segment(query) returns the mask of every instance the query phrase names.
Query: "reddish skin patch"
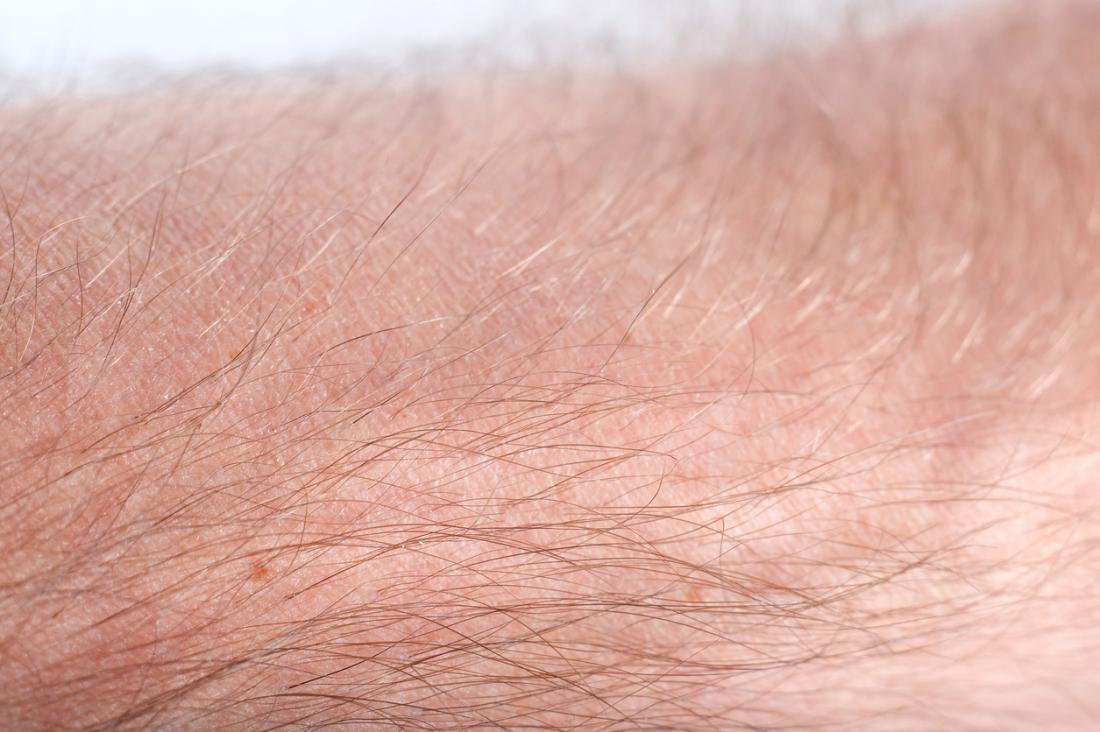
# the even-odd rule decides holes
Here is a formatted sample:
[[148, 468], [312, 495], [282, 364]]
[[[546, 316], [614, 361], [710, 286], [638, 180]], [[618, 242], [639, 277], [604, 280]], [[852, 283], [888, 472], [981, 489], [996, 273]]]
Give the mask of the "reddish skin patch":
[[687, 602], [694, 603], [702, 602], [703, 596], [702, 588], [697, 585], [691, 585], [684, 591], [684, 598]]
[[272, 571], [265, 563], [258, 561], [254, 561], [251, 565], [249, 576], [250, 582], [261, 583], [266, 582], [272, 577]]

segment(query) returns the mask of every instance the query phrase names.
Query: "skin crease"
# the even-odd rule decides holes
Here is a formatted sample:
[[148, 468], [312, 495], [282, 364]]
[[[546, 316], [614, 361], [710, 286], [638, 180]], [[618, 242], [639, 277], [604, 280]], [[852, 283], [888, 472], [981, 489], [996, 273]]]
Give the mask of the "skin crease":
[[143, 97], [17, 106], [0, 111], [0, 187], [7, 234], [0, 270], [0, 726], [16, 729], [386, 729], [1087, 729], [1095, 723], [1100, 616], [1096, 479], [1100, 267], [1095, 8], [1072, 3], [1000, 10], [928, 28], [740, 65], [660, 74], [469, 78], [413, 85], [175, 89]]

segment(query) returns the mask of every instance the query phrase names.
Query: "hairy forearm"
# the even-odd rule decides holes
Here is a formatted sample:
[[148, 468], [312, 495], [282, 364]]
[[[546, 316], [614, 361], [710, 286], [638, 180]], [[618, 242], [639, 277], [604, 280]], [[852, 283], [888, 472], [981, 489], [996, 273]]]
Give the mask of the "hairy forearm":
[[1, 492], [0, 717], [18, 728], [98, 727], [239, 728], [348, 723], [433, 728], [721, 729], [776, 726], [905, 729], [922, 726], [1027, 727], [1041, 719], [1079, 724], [1098, 713], [1087, 671], [1097, 659], [1095, 450], [1098, 312], [1096, 85], [1088, 67], [1096, 13], [1071, 11], [939, 28], [939, 48], [918, 34], [815, 56], [656, 77], [489, 78], [435, 86], [166, 93], [158, 97], [12, 109], [1, 114], [0, 181], [9, 242], [0, 258]]

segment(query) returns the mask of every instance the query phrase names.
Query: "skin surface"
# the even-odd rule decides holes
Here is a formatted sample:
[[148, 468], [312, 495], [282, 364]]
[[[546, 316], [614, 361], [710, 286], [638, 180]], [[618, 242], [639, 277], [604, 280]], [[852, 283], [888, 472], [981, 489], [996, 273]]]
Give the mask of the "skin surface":
[[694, 71], [461, 78], [438, 83], [177, 89], [132, 98], [6, 106], [0, 117], [0, 600], [0, 727], [16, 729], [773, 729], [1089, 729], [1100, 717], [1097, 481], [1100, 371], [1100, 84], [1095, 75], [1100, 14], [1090, 5], [1061, 3], [1038, 10], [1009, 8], [878, 39]]

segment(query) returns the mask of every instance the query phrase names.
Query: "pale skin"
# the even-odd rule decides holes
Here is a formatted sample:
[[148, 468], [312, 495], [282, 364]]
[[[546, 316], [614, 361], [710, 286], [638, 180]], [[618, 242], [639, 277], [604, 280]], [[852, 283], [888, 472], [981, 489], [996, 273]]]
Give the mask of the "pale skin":
[[169, 90], [134, 98], [6, 106], [0, 114], [0, 668], [0, 727], [16, 729], [841, 729], [1090, 729], [1100, 717], [1098, 450], [1100, 365], [1100, 83], [1093, 72], [1100, 14], [1082, 3], [1045, 10], [1001, 9], [877, 40], [699, 71], [453, 78], [433, 83]]

